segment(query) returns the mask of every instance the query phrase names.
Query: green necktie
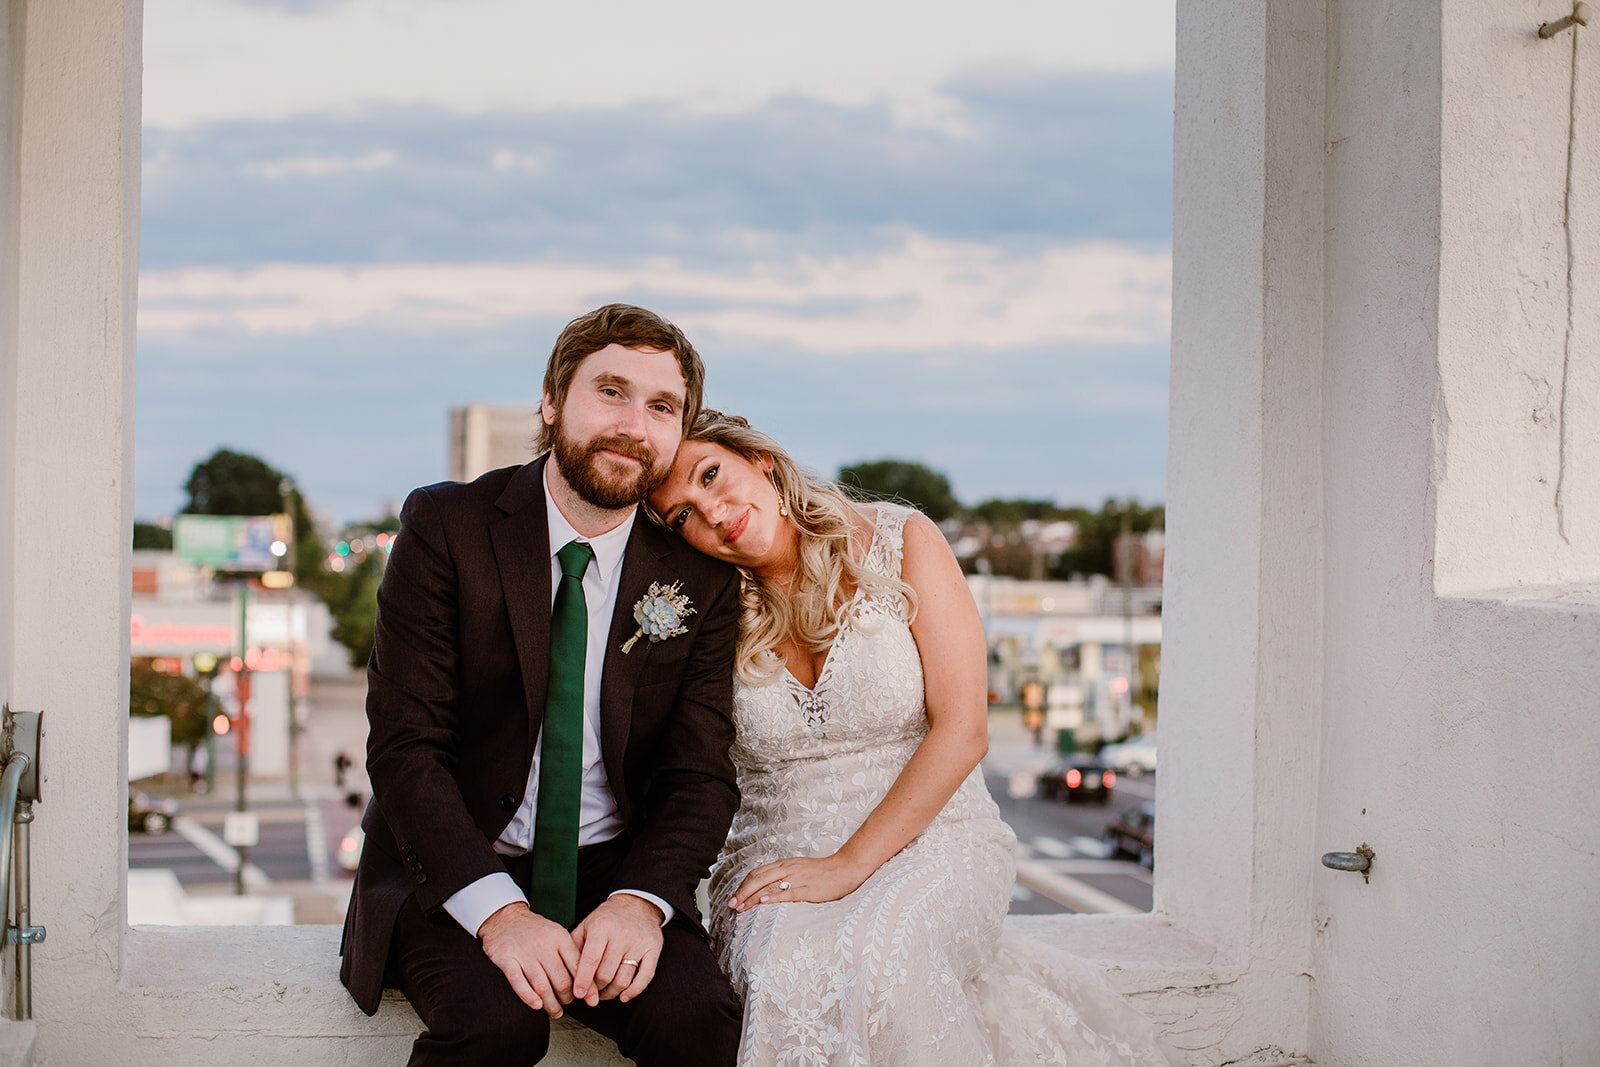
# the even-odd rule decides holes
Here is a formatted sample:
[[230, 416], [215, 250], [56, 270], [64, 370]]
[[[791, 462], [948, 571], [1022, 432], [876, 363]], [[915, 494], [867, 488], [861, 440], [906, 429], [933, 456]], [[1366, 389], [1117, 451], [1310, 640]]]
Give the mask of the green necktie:
[[528, 903], [534, 912], [571, 929], [576, 923], [576, 881], [582, 764], [584, 675], [588, 632], [588, 613], [581, 579], [594, 553], [589, 545], [573, 540], [556, 553], [563, 574], [555, 595], [551, 620], [549, 677], [542, 743]]

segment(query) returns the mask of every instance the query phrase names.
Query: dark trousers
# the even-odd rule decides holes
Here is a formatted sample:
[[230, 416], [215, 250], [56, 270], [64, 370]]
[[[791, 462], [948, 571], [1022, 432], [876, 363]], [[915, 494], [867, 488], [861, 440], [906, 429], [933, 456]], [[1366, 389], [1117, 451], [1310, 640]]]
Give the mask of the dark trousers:
[[[401, 909], [392, 941], [385, 981], [403, 992], [427, 1028], [414, 1044], [409, 1065], [501, 1065], [521, 1067], [539, 1062], [548, 1049], [550, 1019], [545, 1012], [532, 1010], [515, 995], [504, 974], [485, 955], [479, 941], [444, 912], [424, 916], [412, 897]], [[664, 945], [655, 975], [645, 991], [627, 1003], [610, 999], [593, 1008], [577, 1000], [563, 1010], [591, 1029], [613, 1040], [622, 1053], [644, 1067], [718, 1067], [735, 1063], [740, 1031], [740, 1012], [733, 992], [702, 935], [690, 921], [678, 915], [663, 929]], [[611, 876], [625, 853], [626, 842], [616, 839], [580, 850], [577, 910], [581, 917], [597, 907], [614, 887]], [[507, 868], [520, 884], [526, 884], [525, 858], [508, 859]]]

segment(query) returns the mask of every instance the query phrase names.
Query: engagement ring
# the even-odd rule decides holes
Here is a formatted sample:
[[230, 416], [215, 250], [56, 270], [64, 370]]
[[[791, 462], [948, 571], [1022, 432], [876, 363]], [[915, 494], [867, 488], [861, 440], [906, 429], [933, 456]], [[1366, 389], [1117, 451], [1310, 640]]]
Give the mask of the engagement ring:
[[778, 884], [778, 888], [783, 891], [786, 891], [790, 889], [790, 883], [787, 881], [780, 881]]

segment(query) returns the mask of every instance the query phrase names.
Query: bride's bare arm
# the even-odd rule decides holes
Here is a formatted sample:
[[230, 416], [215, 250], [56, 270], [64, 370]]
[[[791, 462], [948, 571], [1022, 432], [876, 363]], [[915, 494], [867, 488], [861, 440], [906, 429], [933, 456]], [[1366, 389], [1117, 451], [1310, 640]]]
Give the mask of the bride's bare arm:
[[924, 673], [925, 699], [930, 729], [880, 803], [834, 856], [814, 859], [796, 857], [776, 861], [751, 870], [728, 903], [735, 911], [762, 902], [835, 900], [851, 892], [926, 827], [987, 752], [987, 657], [981, 618], [959, 567], [939, 529], [925, 516], [915, 515], [905, 525], [902, 576], [917, 592], [920, 607], [911, 627]]

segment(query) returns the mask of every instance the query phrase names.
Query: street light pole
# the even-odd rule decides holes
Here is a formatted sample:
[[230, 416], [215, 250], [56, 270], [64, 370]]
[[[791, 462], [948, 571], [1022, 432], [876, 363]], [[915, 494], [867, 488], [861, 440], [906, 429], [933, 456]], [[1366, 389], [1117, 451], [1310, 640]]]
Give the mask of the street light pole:
[[[249, 768], [249, 743], [250, 721], [248, 709], [251, 692], [251, 673], [248, 663], [249, 646], [247, 628], [249, 589], [247, 582], [241, 581], [236, 585], [239, 599], [239, 669], [236, 679], [236, 693], [238, 697], [239, 713], [236, 733], [237, 775], [236, 810], [242, 814], [247, 808], [246, 786]], [[237, 845], [238, 861], [234, 874], [234, 891], [236, 895], [244, 895], [244, 871], [248, 858], [248, 848]]]
[[[288, 738], [287, 765], [290, 795], [299, 798], [297, 746], [299, 731], [295, 691], [297, 655], [292, 626], [294, 595], [285, 591], [285, 646], [288, 653], [288, 720], [287, 724]], [[280, 492], [285, 514], [288, 518], [288, 528], [284, 554], [280, 558], [282, 567], [293, 576], [297, 561], [296, 510], [294, 506], [294, 482], [287, 476], [280, 481]]]

